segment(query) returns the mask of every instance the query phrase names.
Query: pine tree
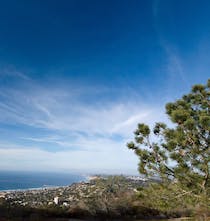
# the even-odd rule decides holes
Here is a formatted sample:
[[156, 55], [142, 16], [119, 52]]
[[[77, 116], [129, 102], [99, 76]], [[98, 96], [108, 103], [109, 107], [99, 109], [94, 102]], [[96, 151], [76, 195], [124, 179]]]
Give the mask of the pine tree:
[[173, 123], [175, 127], [169, 128], [165, 123], [156, 123], [153, 129], [150, 129], [148, 125], [140, 123], [134, 133], [135, 135], [135, 140], [127, 144], [127, 148], [134, 150], [139, 158], [139, 172], [147, 176], [159, 176], [163, 182], [177, 182], [183, 190], [188, 190], [192, 194], [203, 194], [209, 197], [210, 183], [210, 150], [209, 146], [210, 142], [210, 115], [209, 111], [210, 107], [210, 78], [206, 85], [194, 85], [190, 93], [175, 101], [175, 102], [166, 104], [166, 112], [170, 119]]

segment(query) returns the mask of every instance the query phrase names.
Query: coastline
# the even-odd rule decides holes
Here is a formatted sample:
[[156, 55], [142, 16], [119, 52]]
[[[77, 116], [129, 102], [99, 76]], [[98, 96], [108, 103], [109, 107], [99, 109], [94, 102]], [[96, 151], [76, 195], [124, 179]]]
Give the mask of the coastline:
[[18, 192], [34, 191], [38, 190], [36, 191], [43, 190], [47, 190], [52, 189], [50, 190], [61, 188], [65, 188], [71, 186], [71, 185], [76, 183], [77, 184], [89, 182], [89, 181], [99, 179], [100, 176], [92, 175], [82, 175], [80, 176], [85, 178], [79, 181], [73, 182], [69, 184], [65, 185], [44, 185], [40, 187], [32, 187], [26, 188], [10, 189], [0, 189], [0, 193], [3, 193]]
[[[69, 174], [70, 177], [71, 175], [80, 177], [80, 179], [72, 180], [71, 182], [64, 184], [57, 185], [51, 184], [42, 184], [38, 186], [38, 184], [35, 188], [34, 185], [31, 185], [31, 188], [30, 186], [21, 188], [22, 187], [14, 188], [9, 188], [11, 189], [4, 188], [0, 189], [0, 194], [3, 193], [20, 192], [33, 191], [46, 190], [51, 189], [62, 188], [67, 187], [73, 184], [74, 183], [88, 182], [91, 178], [93, 176], [89, 175], [73, 174]], [[24, 180], [22, 184], [24, 187], [25, 183]], [[0, 178], [0, 183], [1, 181], [1, 176]], [[19, 187], [21, 184], [20, 182]], [[67, 177], [68, 175], [68, 174], [66, 175]]]
[[[35, 214], [39, 217], [43, 218], [38, 220], [46, 220], [45, 218], [49, 218], [49, 220], [57, 220], [57, 217], [63, 221], [72, 220], [125, 220], [130, 221], [139, 220], [171, 220], [175, 221], [182, 220], [190, 220], [192, 219], [187, 217], [179, 218], [182, 214], [164, 214], [157, 210], [146, 207], [145, 208], [136, 197], [135, 187], [141, 185], [145, 184], [141, 181], [134, 181], [132, 182], [128, 179], [120, 177], [113, 177], [106, 179], [98, 179], [99, 177], [95, 179], [88, 179], [91, 177], [86, 177], [86, 182], [82, 181], [81, 182], [73, 183], [69, 186], [37, 188], [33, 189], [8, 191], [4, 192], [0, 192], [1, 193], [5, 194], [5, 199], [3, 203], [0, 207], [0, 214], [4, 213], [5, 217], [11, 214], [15, 217], [20, 213], [22, 217], [26, 215], [30, 218], [31, 215]], [[176, 219], [171, 219], [176, 217]]]
[[41, 190], [54, 189], [62, 187], [66, 187], [70, 185], [65, 185], [67, 186], [53, 186], [39, 187], [30, 188], [16, 189], [1, 190], [0, 189], [0, 193], [4, 193], [19, 192], [31, 191], [36, 190], [34, 191], [38, 190], [37, 191]]
[[[73, 183], [68, 186], [50, 186], [42, 188], [36, 188], [21, 190], [15, 190], [0, 192], [0, 196], [2, 204], [0, 206], [0, 214], [5, 213], [5, 217], [9, 214], [14, 214], [13, 218], [20, 213], [22, 217], [26, 215], [30, 218], [31, 214], [35, 214], [39, 217], [44, 218], [50, 218], [52, 221], [58, 218], [64, 221], [70, 220], [75, 217], [79, 220], [125, 220], [130, 221], [139, 220], [171, 220], [175, 221], [188, 220], [192, 220], [188, 211], [171, 211], [171, 213], [164, 213], [158, 210], [146, 207], [139, 200], [136, 194], [136, 188], [140, 186], [144, 186], [145, 182], [141, 180], [131, 180], [126, 177], [118, 176], [103, 177], [97, 176], [87, 176], [84, 177], [86, 181], [77, 182]], [[42, 221], [46, 219], [38, 219]]]

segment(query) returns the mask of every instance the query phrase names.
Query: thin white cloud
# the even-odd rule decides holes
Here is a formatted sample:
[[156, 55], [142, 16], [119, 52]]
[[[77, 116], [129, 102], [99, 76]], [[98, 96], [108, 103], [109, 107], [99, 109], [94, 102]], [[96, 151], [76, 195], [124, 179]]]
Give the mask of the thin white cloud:
[[[123, 99], [117, 99], [117, 101], [108, 102], [101, 99], [101, 103], [90, 102], [88, 105], [82, 98], [88, 94], [91, 96], [94, 91], [91, 87], [91, 92], [86, 89], [81, 88], [79, 93], [72, 88], [46, 87], [29, 82], [27, 86], [20, 89], [14, 89], [2, 88], [0, 95], [1, 96], [0, 113], [0, 122], [15, 124], [20, 126], [23, 124], [37, 130], [41, 128], [46, 130], [48, 134], [42, 135], [30, 132], [26, 132], [19, 137], [22, 141], [26, 141], [27, 144], [23, 143], [13, 147], [14, 141], [10, 140], [4, 145], [0, 145], [0, 168], [21, 169], [26, 168], [36, 170], [42, 169], [47, 170], [75, 169], [86, 170], [110, 170], [121, 171], [136, 170], [138, 160], [134, 154], [126, 148], [126, 143], [133, 138], [133, 133], [138, 122], [144, 122], [150, 124], [155, 120], [160, 121], [163, 115], [163, 111], [151, 105], [130, 99], [129, 94], [127, 100]], [[100, 94], [100, 90], [96, 88], [96, 92]], [[49, 147], [52, 146], [52, 151]]]
[[148, 105], [141, 103], [129, 101], [106, 102], [99, 105], [82, 103], [81, 101], [77, 100], [78, 96], [72, 96], [72, 92], [69, 88], [67, 93], [66, 91], [63, 97], [63, 91], [57, 90], [57, 93], [50, 94], [51, 88], [42, 90], [35, 90], [36, 92], [24, 90], [22, 91], [7, 91], [6, 96], [4, 94], [6, 101], [0, 104], [0, 113], [2, 113], [0, 117], [1, 121], [21, 123], [38, 127], [42, 127], [50, 130], [83, 131], [89, 134], [104, 134], [109, 135], [113, 133], [121, 133], [125, 135], [131, 127], [135, 125], [139, 121], [144, 121], [151, 117], [152, 113], [157, 109], [154, 107], [147, 107]]
[[7, 66], [5, 67], [0, 67], [0, 77], [14, 77], [19, 78], [24, 80], [28, 80], [30, 79], [25, 73], [18, 70], [12, 66]]
[[119, 124], [115, 124], [113, 128], [112, 127], [111, 132], [116, 132], [121, 133], [122, 131], [126, 131], [130, 130], [131, 126], [133, 128], [137, 123], [138, 122], [145, 122], [147, 118], [148, 118], [151, 113], [151, 110], [144, 110], [144, 112], [142, 113], [133, 115], [127, 118], [123, 121], [118, 123]]
[[188, 88], [189, 86], [189, 82], [188, 82], [183, 63], [183, 61], [177, 50], [176, 45], [172, 43], [174, 42], [169, 41], [165, 35], [164, 31], [165, 31], [162, 20], [161, 19], [161, 15], [163, 8], [164, 5], [161, 5], [161, 1], [157, 0], [153, 0], [153, 8], [154, 26], [160, 46], [162, 47], [166, 54], [166, 59], [165, 72], [167, 73], [168, 79], [168, 84], [169, 84], [173, 85], [175, 80], [179, 80], [183, 82]]
[[[129, 171], [136, 171], [137, 166], [137, 157], [133, 155], [130, 151], [125, 149], [119, 154], [119, 149], [114, 146], [103, 146], [102, 151], [91, 151], [87, 152], [81, 151], [71, 152], [73, 151], [50, 152], [38, 149], [23, 149], [19, 148], [11, 149], [0, 149], [0, 168], [10, 170], [20, 170], [27, 169], [25, 170], [48, 171], [70, 171], [74, 170], [90, 172], [97, 171], [108, 171], [126, 173]], [[117, 153], [121, 157], [116, 157]]]

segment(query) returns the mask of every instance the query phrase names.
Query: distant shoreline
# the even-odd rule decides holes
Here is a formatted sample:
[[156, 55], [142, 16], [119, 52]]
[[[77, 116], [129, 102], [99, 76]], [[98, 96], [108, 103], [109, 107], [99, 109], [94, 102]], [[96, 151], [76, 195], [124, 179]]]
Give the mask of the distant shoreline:
[[[0, 175], [0, 193], [20, 192], [21, 191], [30, 191], [34, 190], [35, 191], [49, 189], [53, 189], [57, 188], [70, 186], [71, 184], [76, 183], [84, 182], [88, 181], [90, 176], [88, 175], [82, 174], [84, 175], [78, 174], [66, 174], [59, 176], [59, 174], [55, 174], [56, 175], [49, 174], [49, 179], [47, 173], [45, 177], [41, 172], [40, 176], [36, 174], [34, 177], [33, 174], [34, 173], [25, 175], [24, 173], [11, 173], [5, 174], [7, 173], [3, 172], [1, 177], [1, 172]], [[57, 176], [58, 175], [58, 179]]]
[[46, 185], [45, 187], [45, 185], [41, 187], [32, 187], [26, 188], [12, 189], [8, 189], [0, 190], [0, 193], [6, 193], [15, 192], [19, 192], [32, 191], [32, 190], [36, 191], [48, 189], [52, 189], [63, 188], [70, 186], [74, 183], [78, 183], [78, 184], [83, 182], [87, 182], [94, 179], [97, 179], [98, 176], [92, 175], [87, 175], [83, 176], [84, 178], [84, 180], [76, 181], [78, 182], [73, 182], [69, 184], [65, 185], [55, 185], [57, 186], [51, 185]]
[[[64, 188], [70, 186], [74, 183], [78, 183], [86, 182], [103, 177], [105, 177], [108, 175], [79, 175], [84, 178], [78, 181], [74, 181], [71, 183], [64, 185], [45, 185], [38, 187], [19, 188], [15, 189], [0, 189], [0, 193], [4, 193], [17, 192], [34, 191], [44, 190], [51, 189]], [[146, 179], [139, 176], [130, 176], [126, 175], [127, 177], [132, 179], [132, 177], [139, 177], [136, 179], [140, 179], [144, 181], [146, 180]]]
[[34, 191], [32, 190], [36, 191], [43, 190], [51, 189], [64, 188], [70, 186], [74, 183], [78, 183], [78, 184], [83, 182], [87, 182], [87, 180], [81, 180], [83, 181], [74, 182], [70, 184], [66, 185], [56, 186], [47, 186], [30, 188], [16, 189], [0, 190], [0, 193], [4, 193], [17, 192]]
[[1, 190], [0, 189], [0, 193], [5, 193], [16, 192], [27, 191], [35, 190], [39, 191], [37, 190], [51, 189], [63, 187], [67, 187], [68, 185], [65, 186], [50, 186], [40, 187], [30, 188], [16, 189]]
[[[149, 220], [168, 220], [167, 218], [178, 217], [187, 215], [184, 211], [168, 214], [149, 207], [145, 207], [136, 197], [136, 188], [145, 185], [145, 179], [138, 177], [120, 177], [122, 176], [114, 177], [109, 177], [97, 175], [95, 176], [84, 176], [86, 181], [74, 182], [67, 186], [45, 186], [40, 188], [0, 191], [0, 198], [4, 198], [0, 211], [4, 212], [5, 217], [12, 212], [14, 216], [25, 216], [29, 217], [35, 214], [44, 220], [52, 218], [59, 218], [64, 221], [71, 220], [88, 220], [135, 220], [139, 219], [140, 220], [144, 219]], [[173, 220], [184, 220], [184, 218], [180, 219], [170, 219]]]

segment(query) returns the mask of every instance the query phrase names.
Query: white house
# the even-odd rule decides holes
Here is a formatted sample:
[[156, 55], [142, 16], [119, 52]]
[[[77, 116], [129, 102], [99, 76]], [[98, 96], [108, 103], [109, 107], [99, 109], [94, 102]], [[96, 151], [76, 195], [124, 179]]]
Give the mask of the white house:
[[56, 196], [54, 199], [54, 202], [57, 206], [59, 202], [59, 197]]

